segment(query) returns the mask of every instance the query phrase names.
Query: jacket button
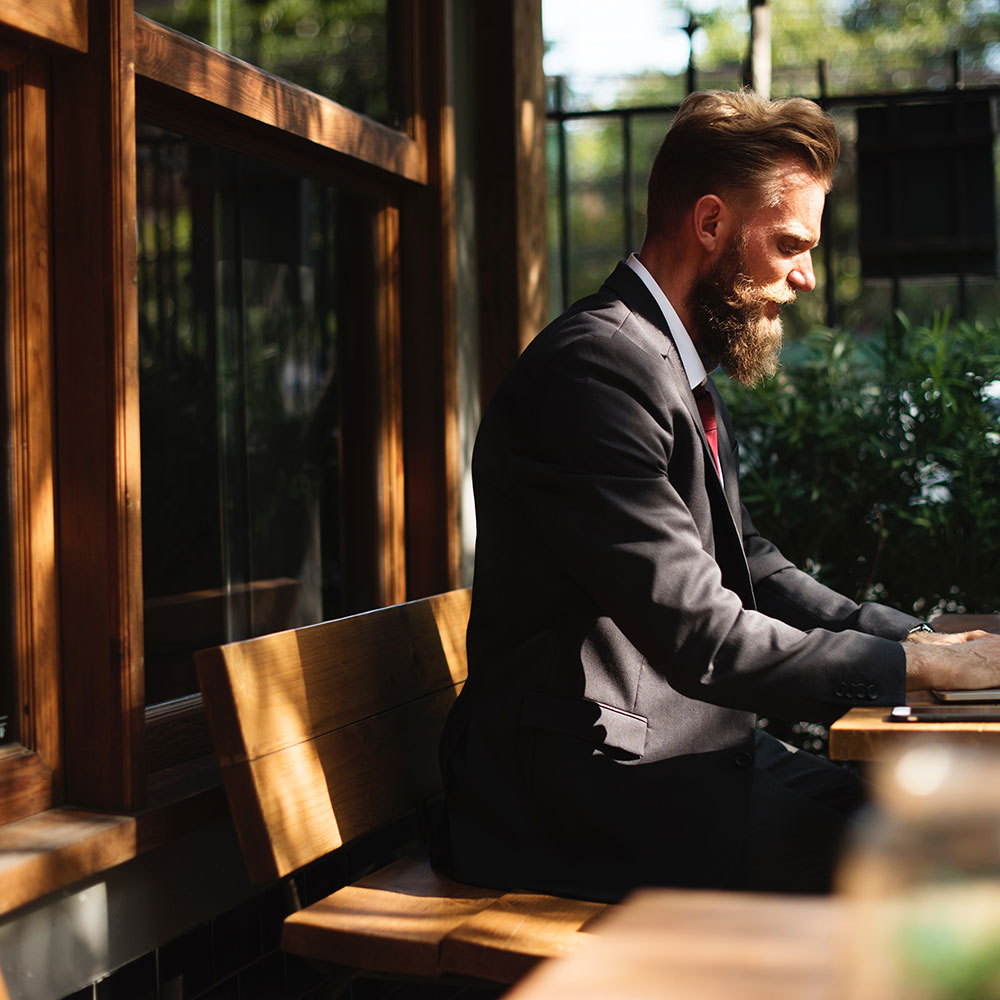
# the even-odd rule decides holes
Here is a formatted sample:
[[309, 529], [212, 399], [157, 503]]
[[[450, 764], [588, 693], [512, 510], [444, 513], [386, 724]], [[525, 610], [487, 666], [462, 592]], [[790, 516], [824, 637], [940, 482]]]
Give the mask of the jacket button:
[[873, 684], [868, 686], [867, 692], [869, 700], [874, 700], [878, 698], [879, 694], [877, 686]]
[[735, 755], [734, 760], [737, 767], [744, 768], [752, 766], [753, 762], [753, 755], [746, 751], [740, 751]]
[[838, 697], [844, 697], [846, 694], [845, 686], [843, 682], [839, 682], [836, 686], [834, 690], [834, 694]]

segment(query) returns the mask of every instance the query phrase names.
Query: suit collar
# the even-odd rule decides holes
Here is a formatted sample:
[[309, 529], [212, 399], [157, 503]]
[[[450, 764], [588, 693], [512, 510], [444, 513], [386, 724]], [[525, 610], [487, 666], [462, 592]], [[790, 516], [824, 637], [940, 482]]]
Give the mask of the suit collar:
[[689, 384], [692, 389], [704, 383], [708, 374], [688, 331], [681, 320], [673, 304], [639, 258], [633, 253], [626, 261], [626, 265], [638, 275], [658, 306], [680, 356]]

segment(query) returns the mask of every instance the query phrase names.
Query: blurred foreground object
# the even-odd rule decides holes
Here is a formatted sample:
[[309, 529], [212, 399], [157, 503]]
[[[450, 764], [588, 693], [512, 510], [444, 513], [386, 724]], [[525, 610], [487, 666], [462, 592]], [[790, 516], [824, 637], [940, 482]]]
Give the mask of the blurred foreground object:
[[844, 997], [854, 1000], [992, 1000], [1000, 997], [1000, 756], [942, 745], [930, 745], [908, 750], [878, 775], [873, 806], [859, 821], [842, 866], [840, 885], [848, 907], [844, 927]]

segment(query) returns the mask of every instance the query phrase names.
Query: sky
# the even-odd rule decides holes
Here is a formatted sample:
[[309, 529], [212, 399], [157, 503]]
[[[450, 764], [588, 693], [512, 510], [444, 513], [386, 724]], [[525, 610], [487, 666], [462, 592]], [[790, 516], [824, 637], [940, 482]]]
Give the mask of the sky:
[[[687, 65], [689, 48], [688, 37], [684, 29], [688, 16], [686, 10], [662, 0], [618, 0], [613, 5], [604, 0], [542, 0], [543, 33], [547, 43], [551, 43], [544, 62], [545, 74], [550, 75], [619, 76], [639, 73], [645, 70], [657, 70], [671, 74], [682, 73]], [[712, 5], [706, 0], [705, 4], [691, 4], [697, 10]], [[696, 54], [699, 37], [695, 34]], [[742, 10], [746, 7], [742, 2], [737, 5]]]

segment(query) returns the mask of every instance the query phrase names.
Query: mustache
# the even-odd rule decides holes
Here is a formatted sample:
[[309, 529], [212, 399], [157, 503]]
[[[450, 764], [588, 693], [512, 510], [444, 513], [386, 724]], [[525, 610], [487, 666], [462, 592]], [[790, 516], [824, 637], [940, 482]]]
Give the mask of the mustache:
[[781, 306], [788, 305], [796, 301], [797, 295], [796, 291], [785, 284], [761, 288], [755, 285], [752, 279], [744, 273], [738, 273], [733, 280], [728, 293], [722, 296], [726, 305], [735, 308], [749, 305], [761, 307], [773, 304]]

